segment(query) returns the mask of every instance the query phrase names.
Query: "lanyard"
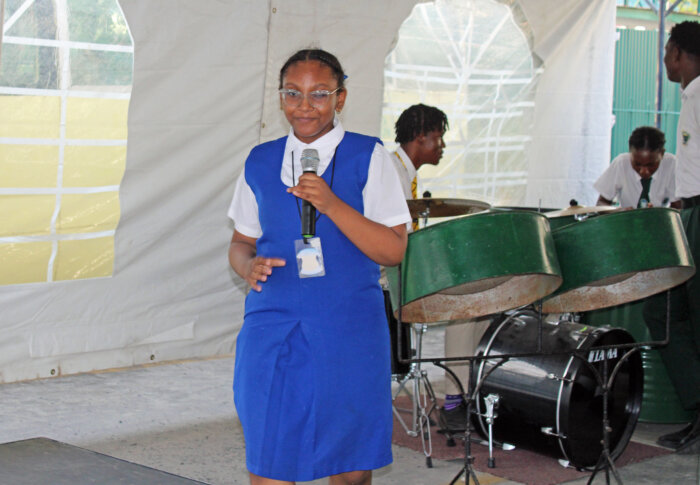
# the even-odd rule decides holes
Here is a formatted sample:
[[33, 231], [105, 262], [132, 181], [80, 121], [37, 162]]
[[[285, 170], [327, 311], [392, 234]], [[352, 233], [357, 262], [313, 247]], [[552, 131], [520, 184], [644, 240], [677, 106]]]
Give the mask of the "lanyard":
[[[411, 194], [413, 199], [417, 199], [417, 176], [413, 176], [415, 177], [411, 180]], [[406, 170], [406, 171], [408, 175], [408, 169], [405, 163], [399, 154], [398, 150], [394, 152], [395, 154]]]

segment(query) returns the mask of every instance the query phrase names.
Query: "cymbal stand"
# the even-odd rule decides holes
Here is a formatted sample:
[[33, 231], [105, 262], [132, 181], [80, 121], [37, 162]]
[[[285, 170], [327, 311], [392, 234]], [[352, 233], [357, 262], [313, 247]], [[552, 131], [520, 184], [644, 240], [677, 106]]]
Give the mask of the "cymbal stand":
[[[430, 432], [430, 416], [437, 407], [437, 401], [426, 371], [421, 368], [421, 361], [410, 363], [409, 372], [402, 376], [394, 379], [400, 385], [392, 397], [394, 402], [401, 392], [408, 395], [412, 403], [411, 409], [412, 419], [410, 429], [399, 411], [409, 411], [392, 405], [393, 413], [407, 434], [412, 437], [421, 436], [424, 456], [426, 456], [426, 464], [430, 469], [432, 465], [432, 440]], [[416, 347], [416, 357], [420, 358], [422, 354], [422, 338], [427, 329], [427, 324], [411, 324], [411, 329], [415, 337]], [[402, 342], [400, 332], [404, 331], [399, 319], [399, 328], [398, 351], [400, 356]], [[412, 383], [412, 392], [407, 391], [407, 384], [410, 379]]]
[[[470, 485], [470, 478], [474, 480], [475, 485], [480, 485], [473, 467], [474, 458], [471, 454], [471, 435], [472, 427], [470, 417], [472, 413], [472, 404], [474, 398], [480, 390], [485, 379], [496, 369], [509, 360], [509, 355], [499, 355], [494, 358], [501, 360], [487, 371], [482, 380], [475, 387], [471, 378], [469, 382], [469, 392], [465, 393], [459, 377], [450, 369], [440, 361], [445, 359], [423, 359], [420, 355], [421, 348], [419, 345], [417, 358], [402, 359], [402, 332], [404, 331], [402, 321], [402, 305], [399, 303], [397, 320], [398, 324], [397, 353], [399, 362], [412, 365], [427, 361], [443, 369], [450, 374], [458, 386], [466, 403], [466, 411], [465, 454], [464, 466], [449, 484], [454, 485], [464, 473], [466, 485]], [[437, 407], [434, 393], [426, 375], [422, 380], [427, 383], [426, 389], [430, 389], [428, 393], [432, 402], [430, 413], [425, 413], [425, 405], [419, 406], [418, 419], [421, 431], [425, 430], [428, 434], [428, 451], [425, 446], [426, 438], [423, 434], [423, 446], [426, 457], [426, 465], [432, 469], [432, 444], [430, 436], [430, 425], [429, 414]], [[495, 356], [468, 356], [451, 360], [469, 361], [469, 375], [473, 374], [474, 360], [493, 359]], [[398, 293], [398, 301], [402, 302], [402, 285], [401, 268], [399, 264], [398, 271], [399, 288]], [[426, 325], [422, 323], [421, 328], [427, 329]], [[394, 412], [399, 415], [395, 408]], [[408, 433], [408, 428], [404, 427]]]
[[[460, 478], [463, 474], [465, 477], [466, 485], [470, 485], [470, 479], [474, 480], [475, 485], [480, 485], [473, 467], [474, 458], [471, 453], [472, 431], [471, 417], [473, 403], [487, 377], [496, 369], [508, 361], [510, 357], [507, 355], [499, 355], [497, 356], [467, 356], [458, 359], [463, 361], [468, 359], [469, 365], [469, 375], [473, 375], [474, 361], [486, 359], [491, 360], [500, 360], [493, 367], [488, 370], [480, 381], [475, 385], [472, 379], [469, 380], [469, 391], [465, 393], [459, 379], [455, 373], [438, 359], [432, 361], [433, 364], [445, 370], [454, 379], [461, 391], [466, 404], [465, 456], [464, 466], [449, 484], [454, 485]], [[495, 463], [491, 454], [492, 448], [490, 446], [489, 468], [495, 467]], [[492, 443], [491, 434], [488, 441]]]
[[[610, 473], [612, 473], [616, 481], [620, 485], [624, 484], [623, 483], [616, 468], [610, 451], [609, 440], [609, 435], [612, 430], [610, 426], [608, 411], [608, 394], [614, 380], [623, 363], [632, 355], [644, 348], [660, 347], [668, 344], [670, 340], [670, 290], [666, 290], [666, 321], [665, 338], [661, 341], [656, 341], [633, 344], [631, 348], [623, 355], [617, 363], [612, 372], [609, 379], [607, 374], [608, 370], [607, 352], [604, 353], [603, 364], [602, 386], [603, 392], [603, 449], [600, 457], [586, 485], [591, 485], [597, 473], [602, 470], [605, 472], [606, 484], [610, 484]], [[593, 370], [597, 370], [584, 358], [583, 359]], [[598, 378], [597, 372], [593, 374]]]
[[489, 449], [488, 468], [495, 468], [495, 460], [493, 456], [493, 426], [494, 420], [497, 416], [496, 412], [499, 401], [499, 394], [488, 394], [485, 398], [485, 404], [487, 409], [484, 415], [488, 428], [488, 447]]

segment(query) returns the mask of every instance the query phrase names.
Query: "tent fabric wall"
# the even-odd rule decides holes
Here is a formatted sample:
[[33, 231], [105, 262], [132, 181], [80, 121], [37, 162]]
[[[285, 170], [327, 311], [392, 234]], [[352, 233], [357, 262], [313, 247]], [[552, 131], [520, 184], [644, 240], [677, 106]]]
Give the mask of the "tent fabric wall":
[[616, 1], [604, 0], [576, 2], [549, 2], [532, 0], [519, 2], [533, 30], [535, 40], [533, 50], [543, 60], [544, 68], [535, 99], [535, 122], [532, 145], [528, 153], [529, 165], [526, 205], [558, 208], [567, 206], [572, 197], [583, 205], [594, 205], [598, 196], [591, 186], [609, 163], [609, 151], [611, 135], [614, 64]]
[[[135, 70], [128, 125], [127, 166], [120, 190], [121, 218], [115, 237], [115, 266], [112, 278], [8, 286], [0, 287], [0, 383], [155, 362], [233, 353], [236, 333], [242, 322], [246, 286], [228, 267], [226, 253], [233, 226], [225, 216], [235, 180], [252, 145], [287, 133], [276, 95], [279, 66], [296, 49], [316, 45], [337, 53], [348, 73], [349, 102], [341, 117], [347, 129], [375, 135], [379, 133], [384, 59], [393, 45], [400, 24], [409, 14], [416, 0], [369, 1], [299, 0], [280, 2], [245, 0], [120, 0], [134, 40]], [[532, 24], [536, 50], [545, 63], [546, 86], [537, 99], [549, 99], [545, 107], [536, 109], [536, 131], [530, 157], [532, 196], [562, 206], [580, 174], [588, 178], [607, 163], [612, 90], [612, 44], [606, 44], [614, 35], [614, 0], [563, 2], [567, 9], [543, 0], [520, 0], [523, 11]], [[552, 139], [558, 141], [560, 150], [551, 149]]]
[[385, 56], [389, 54], [402, 21], [409, 15], [416, 0], [397, 0], [345, 2], [341, 1], [295, 0], [275, 3], [270, 16], [267, 65], [261, 141], [266, 141], [287, 133], [289, 128], [280, 108], [277, 92], [279, 88], [279, 70], [288, 57], [301, 48], [320, 47], [338, 56], [348, 77], [346, 81], [348, 96], [342, 119], [345, 128], [354, 131], [378, 134], [380, 124], [383, 93], [382, 87]]

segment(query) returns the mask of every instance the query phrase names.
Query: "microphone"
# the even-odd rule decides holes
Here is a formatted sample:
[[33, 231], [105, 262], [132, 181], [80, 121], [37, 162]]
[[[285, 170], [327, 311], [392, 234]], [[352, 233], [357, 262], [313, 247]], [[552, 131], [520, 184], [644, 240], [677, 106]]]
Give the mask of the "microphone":
[[[311, 203], [302, 199], [301, 220], [302, 227], [301, 232], [303, 238], [310, 238], [315, 236], [316, 209]], [[310, 172], [316, 174], [319, 164], [319, 157], [317, 149], [304, 149], [301, 156], [301, 164], [303, 173]]]

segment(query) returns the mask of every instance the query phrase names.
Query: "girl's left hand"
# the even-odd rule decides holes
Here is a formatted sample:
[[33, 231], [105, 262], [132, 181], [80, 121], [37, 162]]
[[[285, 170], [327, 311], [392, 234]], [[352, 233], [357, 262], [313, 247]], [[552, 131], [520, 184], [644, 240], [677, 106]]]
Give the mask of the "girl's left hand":
[[332, 191], [323, 178], [313, 173], [308, 172], [303, 174], [299, 177], [299, 181], [297, 185], [287, 189], [287, 192], [309, 202], [321, 213], [326, 214], [331, 207], [338, 201], [337, 197]]

